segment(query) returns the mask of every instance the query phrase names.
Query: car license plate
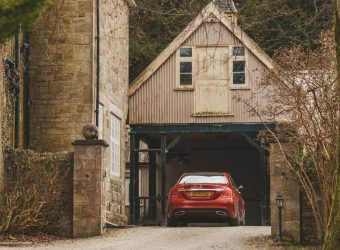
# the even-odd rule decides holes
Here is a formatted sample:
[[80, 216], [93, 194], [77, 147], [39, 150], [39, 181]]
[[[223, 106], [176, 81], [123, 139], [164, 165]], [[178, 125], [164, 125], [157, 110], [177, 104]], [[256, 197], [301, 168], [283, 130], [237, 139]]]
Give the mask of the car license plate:
[[200, 191], [197, 191], [193, 192], [189, 192], [189, 196], [192, 197], [210, 197], [213, 193], [214, 192]]

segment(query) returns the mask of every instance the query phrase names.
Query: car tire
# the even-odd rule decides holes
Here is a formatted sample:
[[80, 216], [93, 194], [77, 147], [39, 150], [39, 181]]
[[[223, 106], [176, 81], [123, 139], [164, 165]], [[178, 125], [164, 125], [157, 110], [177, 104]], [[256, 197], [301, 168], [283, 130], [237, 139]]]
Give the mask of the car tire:
[[166, 226], [170, 227], [174, 227], [178, 226], [178, 221], [176, 219], [172, 218], [167, 218], [166, 225]]
[[245, 216], [244, 216], [241, 221], [240, 224], [241, 226], [245, 226], [246, 222], [245, 224]]
[[240, 220], [239, 213], [235, 219], [230, 219], [230, 226], [240, 226], [241, 221]]
[[181, 227], [186, 227], [187, 226], [187, 222], [183, 220], [180, 221], [176, 224]]

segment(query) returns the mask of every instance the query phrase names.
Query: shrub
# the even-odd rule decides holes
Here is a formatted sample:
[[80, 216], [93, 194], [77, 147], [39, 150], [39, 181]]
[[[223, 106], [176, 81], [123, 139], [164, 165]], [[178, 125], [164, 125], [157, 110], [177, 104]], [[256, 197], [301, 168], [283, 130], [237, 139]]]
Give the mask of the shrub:
[[73, 158], [71, 153], [45, 153], [41, 154], [30, 151], [25, 151], [5, 149], [5, 188], [0, 197], [0, 233], [14, 234], [23, 233], [33, 233], [43, 231], [48, 233], [65, 235], [69, 233], [70, 227], [68, 227], [71, 222], [72, 208], [72, 174]]

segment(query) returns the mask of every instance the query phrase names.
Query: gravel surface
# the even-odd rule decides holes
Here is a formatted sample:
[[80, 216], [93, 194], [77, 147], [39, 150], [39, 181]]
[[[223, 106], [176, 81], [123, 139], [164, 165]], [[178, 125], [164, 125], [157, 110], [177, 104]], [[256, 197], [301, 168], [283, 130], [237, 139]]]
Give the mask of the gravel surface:
[[[108, 231], [104, 236], [87, 239], [82, 239], [58, 241], [47, 245], [37, 245], [33, 247], [15, 248], [16, 249], [30, 249], [59, 250], [64, 249], [99, 250], [128, 250], [133, 249], [142, 250], [146, 249], [155, 250], [161, 249], [182, 250], [220, 249], [237, 250], [281, 249], [269, 243], [270, 227], [238, 227], [216, 226], [189, 226], [187, 227], [168, 228], [162, 227], [143, 227], [123, 229], [117, 229]], [[0, 248], [3, 249], [14, 249], [12, 248]]]

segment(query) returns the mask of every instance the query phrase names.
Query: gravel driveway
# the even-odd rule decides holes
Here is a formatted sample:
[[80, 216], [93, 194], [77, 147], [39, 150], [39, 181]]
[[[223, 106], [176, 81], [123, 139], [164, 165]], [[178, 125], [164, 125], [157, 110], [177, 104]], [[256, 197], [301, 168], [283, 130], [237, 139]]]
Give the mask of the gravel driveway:
[[109, 230], [104, 236], [87, 239], [83, 239], [60, 241], [50, 245], [37, 246], [22, 249], [36, 249], [57, 250], [62, 249], [99, 250], [128, 250], [133, 249], [141, 250], [148, 249], [152, 250], [165, 249], [174, 250], [178, 249], [182, 250], [215, 249], [224, 249], [233, 250], [244, 249], [248, 250], [257, 249], [273, 249], [271, 248], [251, 244], [249, 246], [249, 241], [255, 237], [268, 236], [270, 233], [270, 227], [237, 227], [215, 226], [190, 226], [186, 227], [169, 228], [161, 227], [145, 227]]

